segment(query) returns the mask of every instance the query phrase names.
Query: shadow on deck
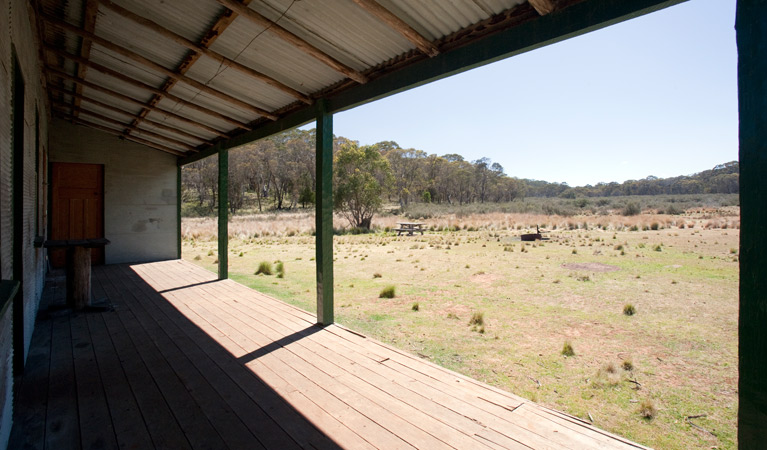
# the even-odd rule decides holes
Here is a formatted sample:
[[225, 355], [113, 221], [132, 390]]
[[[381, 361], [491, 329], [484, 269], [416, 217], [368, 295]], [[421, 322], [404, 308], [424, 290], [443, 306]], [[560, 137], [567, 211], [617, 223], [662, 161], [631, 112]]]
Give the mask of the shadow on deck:
[[231, 281], [216, 281], [214, 275], [189, 263], [178, 260], [146, 264], [94, 267], [94, 296], [109, 298], [115, 311], [69, 314], [45, 308], [63, 302], [61, 280], [49, 279], [16, 404], [10, 448], [51, 449], [80, 448], [208, 448], [217, 449], [365, 448], [482, 449], [519, 448], [644, 448], [565, 414], [556, 412], [430, 363], [338, 326], [316, 327], [312, 315]]

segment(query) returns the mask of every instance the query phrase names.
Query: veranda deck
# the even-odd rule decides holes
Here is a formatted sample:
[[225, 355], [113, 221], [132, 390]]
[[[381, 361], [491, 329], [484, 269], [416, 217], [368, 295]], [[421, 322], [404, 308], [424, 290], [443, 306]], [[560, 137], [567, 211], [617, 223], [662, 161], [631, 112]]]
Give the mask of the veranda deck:
[[[336, 325], [319, 328], [310, 314], [231, 281], [216, 281], [213, 274], [184, 261], [94, 267], [94, 295], [109, 297], [116, 310], [59, 315], [40, 313], [18, 399], [10, 448], [51, 449], [84, 448], [182, 448], [247, 449], [339, 448], [506, 449], [645, 448], [574, 418], [473, 380]], [[51, 282], [46, 291], [46, 302], [64, 302], [61, 282]]]

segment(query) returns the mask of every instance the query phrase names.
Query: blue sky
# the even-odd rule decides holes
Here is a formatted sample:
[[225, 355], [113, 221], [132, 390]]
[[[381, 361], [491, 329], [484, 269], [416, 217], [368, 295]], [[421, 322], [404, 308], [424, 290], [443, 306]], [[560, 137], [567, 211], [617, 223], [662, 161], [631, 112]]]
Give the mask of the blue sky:
[[737, 57], [734, 28], [735, 0], [691, 0], [683, 4], [467, 72], [335, 115], [335, 134], [369, 144], [391, 139], [404, 148], [414, 148], [437, 154], [459, 153], [469, 161], [485, 156], [502, 165], [509, 176], [566, 182], [572, 186], [642, 178], [651, 175], [663, 177], [694, 173], [737, 158]]

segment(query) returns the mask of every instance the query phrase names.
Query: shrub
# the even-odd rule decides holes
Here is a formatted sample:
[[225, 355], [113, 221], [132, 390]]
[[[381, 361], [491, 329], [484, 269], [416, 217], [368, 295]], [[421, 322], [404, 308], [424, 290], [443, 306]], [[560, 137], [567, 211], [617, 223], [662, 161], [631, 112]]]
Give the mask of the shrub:
[[395, 286], [391, 285], [386, 287], [380, 292], [379, 297], [380, 298], [394, 298], [395, 296]]
[[626, 304], [623, 309], [623, 314], [628, 316], [632, 316], [637, 313], [636, 312], [636, 308], [631, 304]]
[[621, 213], [625, 216], [632, 216], [639, 215], [641, 212], [641, 207], [635, 202], [628, 202]]
[[645, 419], [649, 421], [653, 419], [657, 413], [657, 411], [654, 405], [651, 400], [646, 399], [641, 402], [639, 410], [639, 414]]
[[418, 302], [412, 304], [411, 309], [413, 311], [419, 311], [420, 307]]
[[569, 341], [565, 341], [565, 342], [561, 351], [562, 356], [570, 357], [575, 355], [574, 349], [572, 345]]
[[255, 272], [254, 274], [257, 275], [261, 274], [266, 275], [272, 275], [273, 273], [272, 268], [272, 264], [269, 262], [264, 261], [259, 264], [258, 268]]
[[379, 273], [377, 272], [373, 274], [373, 278], [380, 278], [383, 276]]
[[285, 270], [284, 265], [282, 261], [278, 261], [280, 262], [277, 262], [276, 267], [277, 278], [284, 278], [285, 272]]
[[483, 326], [484, 324], [484, 317], [482, 312], [474, 312], [469, 322], [470, 325]]
[[650, 229], [653, 230], [657, 230], [659, 229], [659, 225], [658, 222], [654, 222], [650, 225]]

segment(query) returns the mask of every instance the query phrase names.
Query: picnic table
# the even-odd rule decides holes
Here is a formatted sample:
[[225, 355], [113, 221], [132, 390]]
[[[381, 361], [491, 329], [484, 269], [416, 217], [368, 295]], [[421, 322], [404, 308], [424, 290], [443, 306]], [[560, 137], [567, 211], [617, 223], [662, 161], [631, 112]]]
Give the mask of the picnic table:
[[101, 238], [94, 239], [64, 240], [46, 240], [43, 245], [46, 248], [59, 248], [66, 249], [67, 256], [66, 261], [66, 292], [67, 304], [75, 310], [79, 310], [91, 305], [91, 248], [102, 247], [110, 243], [109, 239]]
[[412, 236], [416, 232], [420, 232], [422, 236], [424, 231], [423, 228], [424, 223], [412, 222], [399, 222], [398, 225], [399, 227], [394, 229], [394, 231], [397, 231], [397, 237], [406, 232], [408, 236]]

